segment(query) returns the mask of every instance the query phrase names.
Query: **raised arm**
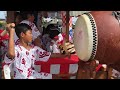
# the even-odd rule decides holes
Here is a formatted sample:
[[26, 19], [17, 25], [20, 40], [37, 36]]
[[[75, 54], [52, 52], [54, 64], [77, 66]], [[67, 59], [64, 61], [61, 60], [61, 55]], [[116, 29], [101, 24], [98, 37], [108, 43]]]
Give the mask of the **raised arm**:
[[7, 24], [6, 29], [9, 33], [9, 38], [8, 49], [7, 56], [12, 59], [15, 57], [15, 53], [14, 42], [14, 37], [15, 29], [12, 27], [15, 27], [15, 24], [13, 23], [9, 23], [11, 24]]

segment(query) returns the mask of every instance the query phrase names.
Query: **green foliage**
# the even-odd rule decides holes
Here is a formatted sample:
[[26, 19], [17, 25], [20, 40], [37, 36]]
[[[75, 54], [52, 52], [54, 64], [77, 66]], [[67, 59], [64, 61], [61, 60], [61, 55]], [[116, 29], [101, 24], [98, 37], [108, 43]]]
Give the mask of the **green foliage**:
[[5, 29], [6, 22], [4, 21], [0, 21], [0, 29], [4, 29], [3, 30]]

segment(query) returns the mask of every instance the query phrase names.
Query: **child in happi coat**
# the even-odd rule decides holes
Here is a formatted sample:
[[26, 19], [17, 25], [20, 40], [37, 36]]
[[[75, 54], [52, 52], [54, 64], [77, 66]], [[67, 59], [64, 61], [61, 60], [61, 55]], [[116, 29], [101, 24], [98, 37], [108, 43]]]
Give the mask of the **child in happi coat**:
[[[7, 29], [9, 33], [9, 38], [8, 51], [6, 55], [5, 56], [4, 60], [5, 64], [9, 65], [13, 64], [15, 66], [13, 67], [14, 73], [14, 79], [52, 79], [54, 75], [47, 73], [42, 72], [38, 73], [38, 72], [34, 70], [34, 62], [38, 60], [41, 61], [47, 62], [49, 59], [50, 58], [65, 57], [69, 56], [68, 54], [64, 55], [60, 54], [61, 53], [54, 54], [50, 52], [48, 52], [37, 46], [32, 45], [30, 44], [32, 41], [32, 31], [30, 26], [24, 23], [19, 24], [15, 26], [15, 29], [13, 28], [14, 24], [12, 23], [7, 25]], [[18, 45], [14, 45], [14, 34], [16, 31], [16, 34], [19, 38], [20, 41]]]

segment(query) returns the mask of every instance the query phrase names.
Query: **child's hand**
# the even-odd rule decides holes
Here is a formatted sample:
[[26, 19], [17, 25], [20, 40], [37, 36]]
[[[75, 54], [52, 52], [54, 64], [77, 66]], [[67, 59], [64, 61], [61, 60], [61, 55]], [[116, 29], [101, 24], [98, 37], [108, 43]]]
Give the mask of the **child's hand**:
[[15, 31], [14, 26], [15, 28], [15, 24], [14, 23], [10, 23], [6, 25], [6, 29], [10, 34], [11, 31]]

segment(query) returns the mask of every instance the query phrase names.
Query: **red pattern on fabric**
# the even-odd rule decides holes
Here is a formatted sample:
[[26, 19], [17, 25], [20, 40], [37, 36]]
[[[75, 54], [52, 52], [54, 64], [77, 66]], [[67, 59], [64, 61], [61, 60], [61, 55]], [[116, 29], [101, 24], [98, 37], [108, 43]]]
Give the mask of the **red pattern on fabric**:
[[36, 56], [32, 55], [33, 58]]
[[17, 46], [20, 48], [21, 52], [22, 51], [22, 47], [21, 49], [20, 45]]
[[44, 57], [49, 56], [49, 53], [45, 51], [46, 52], [39, 52], [39, 58], [43, 58]]
[[28, 25], [32, 28], [35, 26], [33, 25], [35, 24], [31, 23]]
[[16, 67], [21, 74], [23, 71], [23, 70]]
[[15, 45], [18, 45], [20, 41], [19, 38], [17, 41], [16, 39]]
[[39, 52], [38, 48], [36, 51], [37, 55]]
[[17, 53], [17, 58], [19, 58], [19, 54], [20, 55], [18, 51]]
[[4, 65], [8, 65], [9, 67], [10, 63], [7, 63], [3, 62], [2, 65], [2, 70]]
[[27, 50], [26, 53], [27, 57], [29, 54], [29, 52]]
[[31, 76], [32, 72], [32, 68], [30, 68], [28, 69], [28, 73], [27, 77]]
[[22, 64], [24, 64], [25, 66], [26, 62], [24, 58], [22, 60]]
[[14, 77], [16, 77], [16, 71], [14, 71]]

